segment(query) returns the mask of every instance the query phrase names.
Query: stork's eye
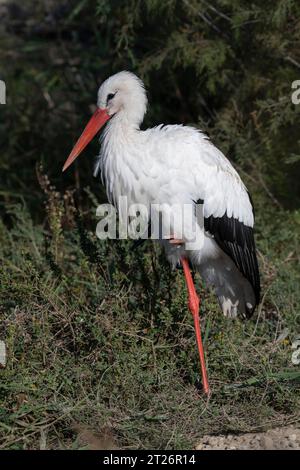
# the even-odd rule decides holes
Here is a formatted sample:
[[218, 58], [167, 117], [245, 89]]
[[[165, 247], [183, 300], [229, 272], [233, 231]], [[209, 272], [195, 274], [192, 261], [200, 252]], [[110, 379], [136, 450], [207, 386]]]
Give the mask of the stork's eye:
[[107, 96], [107, 105], [108, 103], [112, 98], [113, 100], [113, 96], [114, 97], [116, 93], [109, 93]]

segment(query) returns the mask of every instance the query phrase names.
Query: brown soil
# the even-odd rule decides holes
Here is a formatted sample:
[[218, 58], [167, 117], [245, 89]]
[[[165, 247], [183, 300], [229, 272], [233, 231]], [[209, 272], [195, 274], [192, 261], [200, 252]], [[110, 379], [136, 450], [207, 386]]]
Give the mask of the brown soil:
[[300, 429], [295, 427], [288, 426], [281, 428], [276, 428], [260, 433], [251, 433], [236, 435], [204, 436], [195, 448], [198, 450], [248, 450], [296, 450], [300, 450]]

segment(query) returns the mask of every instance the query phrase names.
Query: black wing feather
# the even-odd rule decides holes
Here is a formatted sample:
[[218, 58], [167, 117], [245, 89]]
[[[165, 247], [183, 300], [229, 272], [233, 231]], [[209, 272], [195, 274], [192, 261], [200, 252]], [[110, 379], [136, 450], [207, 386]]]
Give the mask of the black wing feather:
[[221, 217], [216, 217], [210, 216], [204, 219], [204, 226], [206, 231], [213, 235], [215, 240], [222, 250], [233, 260], [237, 267], [253, 287], [256, 299], [256, 303], [258, 304], [260, 299], [260, 279], [253, 232], [253, 228], [246, 225], [235, 218], [229, 217], [226, 214]]

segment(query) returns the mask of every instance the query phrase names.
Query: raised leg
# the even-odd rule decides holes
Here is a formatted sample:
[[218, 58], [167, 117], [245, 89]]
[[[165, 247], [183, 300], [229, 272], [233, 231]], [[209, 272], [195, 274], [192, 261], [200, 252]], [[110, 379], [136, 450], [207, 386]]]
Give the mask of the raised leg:
[[186, 282], [188, 291], [189, 298], [188, 302], [188, 306], [193, 316], [195, 329], [196, 338], [200, 361], [201, 371], [202, 377], [203, 389], [205, 394], [209, 395], [210, 391], [208, 380], [203, 347], [201, 335], [200, 322], [199, 313], [199, 309], [200, 301], [196, 291], [190, 269], [188, 260], [186, 258], [182, 258], [181, 261], [184, 272]]

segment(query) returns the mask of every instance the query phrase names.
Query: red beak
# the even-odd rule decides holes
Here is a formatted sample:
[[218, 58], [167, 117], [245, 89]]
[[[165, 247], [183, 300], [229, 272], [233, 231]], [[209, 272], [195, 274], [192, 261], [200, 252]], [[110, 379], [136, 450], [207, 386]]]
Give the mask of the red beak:
[[97, 133], [110, 118], [111, 116], [108, 114], [106, 109], [102, 109], [98, 108], [93, 115], [89, 121], [81, 135], [70, 154], [65, 163], [62, 171], [65, 171], [74, 161], [78, 156], [84, 149]]

